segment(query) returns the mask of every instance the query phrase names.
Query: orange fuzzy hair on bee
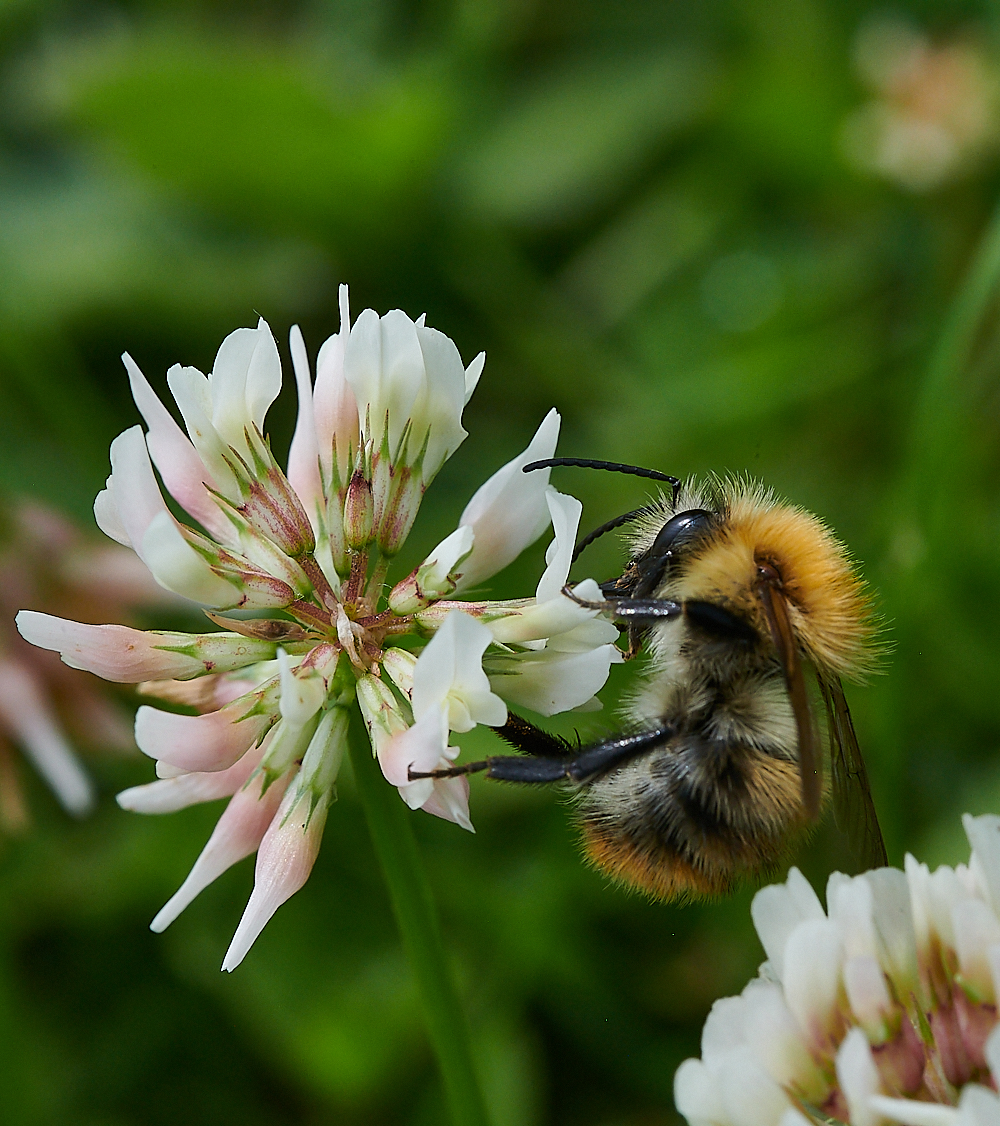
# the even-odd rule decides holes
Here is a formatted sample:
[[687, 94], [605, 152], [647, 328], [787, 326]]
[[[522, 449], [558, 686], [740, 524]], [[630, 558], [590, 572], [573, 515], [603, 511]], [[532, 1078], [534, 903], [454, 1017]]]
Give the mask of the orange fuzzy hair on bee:
[[[657, 593], [659, 597], [716, 602], [748, 616], [765, 636], [767, 631], [759, 598], [755, 594], [758, 565], [769, 564], [779, 572], [792, 626], [806, 655], [818, 666], [855, 680], [872, 670], [875, 655], [872, 644], [876, 629], [864, 582], [855, 571], [847, 550], [819, 518], [799, 507], [778, 501], [773, 492], [751, 481], [726, 478], [702, 489], [686, 485], [677, 510], [702, 506], [719, 512], [719, 526], [688, 558], [682, 574], [670, 580]], [[650, 526], [663, 524], [664, 514], [660, 511], [647, 517], [637, 539], [647, 539]]]

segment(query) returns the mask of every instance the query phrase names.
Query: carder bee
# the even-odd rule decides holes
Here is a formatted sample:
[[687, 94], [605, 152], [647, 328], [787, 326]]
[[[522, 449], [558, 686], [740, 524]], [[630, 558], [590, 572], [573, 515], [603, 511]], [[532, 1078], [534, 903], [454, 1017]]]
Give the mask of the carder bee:
[[[561, 457], [528, 465], [524, 472], [563, 464], [623, 472], [670, 483], [671, 494], [608, 522], [580, 542], [574, 556], [607, 531], [630, 523], [632, 556], [622, 575], [601, 584], [604, 601], [583, 603], [607, 614], [627, 631], [628, 657], [645, 648], [649, 665], [625, 708], [625, 731], [590, 746], [574, 746], [512, 714], [498, 733], [520, 752], [433, 772], [435, 777], [482, 772], [489, 778], [531, 784], [566, 782], [575, 785], [585, 852], [599, 869], [662, 900], [724, 894], [743, 878], [756, 878], [775, 868], [818, 819], [824, 802], [831, 797], [837, 825], [848, 836], [861, 867], [884, 866], [887, 857], [841, 679], [858, 678], [872, 667], [875, 631], [869, 598], [845, 548], [818, 518], [747, 479], [718, 479], [700, 484], [632, 466]], [[829, 748], [830, 785], [824, 784], [822, 728]]]

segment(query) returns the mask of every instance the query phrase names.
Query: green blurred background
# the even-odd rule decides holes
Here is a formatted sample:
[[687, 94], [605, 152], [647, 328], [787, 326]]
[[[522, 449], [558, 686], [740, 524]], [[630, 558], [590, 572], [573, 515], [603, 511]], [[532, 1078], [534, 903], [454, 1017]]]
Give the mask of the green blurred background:
[[[118, 355], [127, 347], [158, 388], [176, 360], [207, 369], [224, 334], [265, 315], [284, 349], [290, 323], [301, 322], [311, 353], [336, 326], [336, 283], [350, 282], [353, 310], [400, 307], [454, 336], [466, 360], [485, 347], [487, 370], [465, 418], [471, 436], [434, 484], [408, 550], [411, 562], [449, 531], [477, 483], [519, 450], [552, 404], [565, 418], [560, 453], [634, 461], [678, 474], [745, 470], [827, 519], [864, 563], [894, 648], [883, 675], [849, 693], [893, 864], [909, 849], [930, 862], [965, 859], [958, 814], [999, 810], [1000, 342], [991, 301], [962, 362], [930, 361], [997, 198], [995, 63], [1000, 60], [991, 4], [938, 0], [879, 8], [850, 0], [508, 0], [275, 3], [0, 1], [0, 488], [53, 502], [89, 528], [111, 437], [137, 420]], [[442, 1124], [444, 1107], [411, 980], [349, 776], [309, 883], [274, 919], [233, 977], [217, 969], [251, 887], [252, 861], [232, 869], [160, 937], [146, 924], [188, 871], [219, 811], [214, 805], [154, 819], [118, 811], [112, 793], [153, 776], [139, 756], [89, 760], [103, 795], [95, 817], [73, 823], [26, 768], [34, 827], [0, 843], [0, 1120], [19, 1126]], [[690, 907], [655, 905], [610, 886], [580, 862], [569, 807], [559, 796], [472, 782], [475, 837], [419, 813], [413, 817], [443, 916], [496, 1126], [672, 1124], [672, 1071], [697, 1045], [712, 999], [740, 990], [763, 956], [749, 922], [750, 888], [726, 902]], [[563, 469], [555, 483], [585, 500], [585, 527], [642, 503], [642, 482]], [[494, 582], [496, 596], [529, 593], [540, 571], [544, 542]], [[823, 833], [798, 859], [819, 888], [844, 857]], [[577, 577], [616, 574], [623, 551], [611, 536], [592, 549]], [[295, 399], [288, 388], [269, 418], [276, 449], [288, 448]], [[612, 710], [551, 726], [588, 736], [614, 723]], [[637, 670], [613, 669], [609, 705]], [[900, 80], [896, 56], [909, 43], [911, 73]]]

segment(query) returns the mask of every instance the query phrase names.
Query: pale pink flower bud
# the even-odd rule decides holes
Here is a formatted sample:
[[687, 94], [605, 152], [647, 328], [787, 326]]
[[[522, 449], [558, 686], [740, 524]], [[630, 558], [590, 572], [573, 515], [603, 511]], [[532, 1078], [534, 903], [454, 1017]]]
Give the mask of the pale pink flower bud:
[[75, 622], [30, 610], [21, 610], [15, 620], [21, 635], [33, 645], [58, 652], [67, 666], [91, 672], [109, 681], [129, 683], [158, 679], [183, 680], [210, 672], [228, 672], [259, 661], [274, 659], [276, 649], [275, 643], [230, 633], [192, 634], [137, 630], [117, 625], [92, 625]]
[[419, 457], [413, 465], [401, 464], [393, 468], [384, 499], [376, 498], [375, 512], [376, 516], [376, 538], [380, 550], [384, 555], [393, 556], [399, 551], [410, 532], [419, 510], [427, 484], [421, 474], [421, 462]]
[[135, 729], [136, 743], [145, 754], [186, 771], [212, 771], [226, 769], [263, 737], [276, 719], [279, 693], [276, 680], [250, 696], [230, 704], [216, 712], [194, 717], [165, 712], [146, 706], [138, 708]]
[[153, 814], [173, 812], [194, 805], [233, 795], [241, 788], [259, 764], [267, 741], [262, 746], [249, 749], [232, 767], [215, 772], [186, 772], [150, 783], [129, 788], [119, 793], [116, 799], [121, 808], [135, 812]]
[[361, 472], [357, 471], [353, 474], [345, 496], [343, 522], [346, 544], [349, 550], [360, 550], [368, 544], [372, 537], [374, 514], [374, 507], [371, 482], [367, 481]]
[[403, 615], [409, 614], [426, 606], [432, 601], [446, 597], [453, 593], [461, 576], [461, 564], [473, 549], [474, 533], [469, 526], [460, 526], [436, 547], [422, 564], [393, 588], [388, 597], [389, 606], [396, 614]]
[[257, 856], [254, 889], [221, 968], [229, 973], [237, 967], [277, 908], [302, 887], [308, 878], [319, 850], [328, 809], [327, 801], [323, 799], [313, 807], [307, 799], [297, 799], [295, 789], [290, 787], [260, 844]]
[[395, 646], [384, 651], [382, 661], [382, 668], [396, 687], [409, 699], [412, 695], [414, 671], [417, 663], [417, 657], [408, 651]]
[[263, 775], [234, 794], [215, 827], [209, 839], [183, 884], [153, 919], [149, 929], [157, 933], [166, 929], [198, 894], [230, 867], [256, 850], [273, 818], [288, 782], [287, 777], [273, 783], [262, 793]]

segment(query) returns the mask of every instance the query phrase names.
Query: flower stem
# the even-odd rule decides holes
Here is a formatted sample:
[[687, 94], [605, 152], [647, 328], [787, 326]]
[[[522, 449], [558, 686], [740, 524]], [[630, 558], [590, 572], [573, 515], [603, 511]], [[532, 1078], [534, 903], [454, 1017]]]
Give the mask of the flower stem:
[[488, 1126], [489, 1119], [475, 1073], [468, 1027], [448, 964], [437, 911], [409, 819], [411, 814], [392, 786], [384, 780], [374, 759], [359, 716], [355, 713], [350, 730], [349, 751], [358, 793], [389, 891], [400, 932], [416, 979], [430, 1039], [440, 1068], [453, 1126]]

